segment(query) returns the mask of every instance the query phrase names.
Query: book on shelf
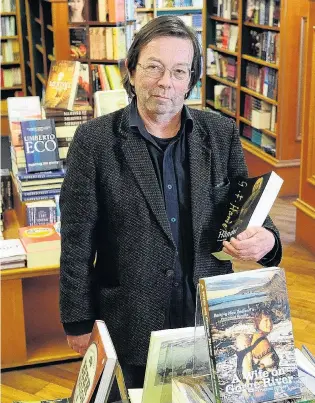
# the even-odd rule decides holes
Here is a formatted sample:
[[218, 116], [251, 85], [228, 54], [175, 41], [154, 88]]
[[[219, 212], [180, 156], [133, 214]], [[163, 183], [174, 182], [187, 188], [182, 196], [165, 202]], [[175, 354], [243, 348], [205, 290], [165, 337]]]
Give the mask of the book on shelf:
[[53, 224], [57, 221], [56, 212], [56, 205], [54, 200], [47, 200], [45, 201], [41, 201], [26, 203], [27, 226]]
[[87, 63], [81, 63], [80, 68], [77, 91], [74, 102], [74, 107], [79, 107], [82, 109], [91, 110], [92, 112], [92, 108], [89, 103], [90, 93], [89, 67]]
[[26, 251], [27, 259], [27, 267], [32, 269], [42, 267], [59, 267], [60, 261], [61, 244], [60, 243], [60, 236], [56, 231], [53, 224], [45, 224], [47, 225], [42, 225], [23, 227], [19, 228], [19, 237]]
[[235, 238], [247, 228], [255, 226], [262, 226], [279, 192], [283, 182], [282, 178], [273, 171], [260, 176], [250, 178], [238, 177], [231, 180], [226, 203], [225, 203], [220, 216], [221, 223], [217, 233], [213, 254], [218, 260], [232, 260], [231, 256], [222, 251], [224, 241], [228, 241], [233, 237]]
[[111, 22], [124, 22], [126, 19], [125, 9], [126, 5], [125, 4], [125, 0], [107, 0], [108, 12], [108, 21]]
[[207, 334], [210, 358], [212, 369], [212, 379], [216, 402], [243, 403], [250, 401], [256, 403], [275, 402], [301, 397], [300, 383], [294, 349], [291, 318], [287, 292], [285, 273], [283, 269], [275, 267], [204, 278], [199, 280], [199, 286], [203, 320]]
[[0, 169], [1, 189], [1, 197], [3, 210], [13, 209], [13, 195], [12, 180], [9, 169], [5, 168], [6, 169]]
[[99, 91], [94, 93], [95, 113], [95, 118], [106, 114], [111, 113], [124, 107], [128, 105], [128, 97], [126, 91], [123, 89], [119, 90]]
[[40, 98], [37, 96], [32, 96], [30, 97], [8, 97], [7, 100], [8, 112], [8, 116], [10, 131], [11, 143], [15, 146], [22, 146], [21, 127], [20, 123], [21, 121], [41, 119], [42, 115], [41, 114]]
[[121, 72], [118, 66], [119, 65], [105, 65], [105, 69], [108, 80], [110, 85], [110, 89], [114, 90], [117, 89], [123, 89]]
[[20, 240], [21, 239], [10, 239], [6, 240], [0, 240], [0, 257], [1, 269], [8, 269], [12, 268], [25, 267], [26, 252]]
[[87, 56], [87, 39], [86, 28], [84, 27], [70, 27], [69, 29], [70, 43], [70, 57], [74, 59], [85, 59]]
[[62, 166], [60, 161], [54, 121], [53, 119], [43, 119], [41, 120], [32, 120], [21, 122], [22, 137], [26, 162], [27, 173], [57, 170], [59, 170]]
[[78, 86], [78, 82], [80, 71], [80, 62], [76, 61], [71, 61], [64, 60], [60, 61], [51, 62], [51, 65], [45, 93], [44, 108], [53, 108], [69, 110], [73, 109], [76, 94]]

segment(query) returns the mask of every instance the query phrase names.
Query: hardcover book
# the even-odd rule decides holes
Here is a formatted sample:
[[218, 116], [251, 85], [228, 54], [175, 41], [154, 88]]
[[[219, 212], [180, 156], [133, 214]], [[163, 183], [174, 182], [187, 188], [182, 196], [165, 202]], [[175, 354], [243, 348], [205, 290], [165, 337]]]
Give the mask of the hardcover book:
[[7, 97], [8, 113], [8, 117], [10, 130], [11, 142], [13, 146], [22, 146], [21, 128], [20, 121], [30, 120], [41, 119], [41, 111], [40, 100], [38, 96], [32, 96], [30, 97]]
[[223, 403], [252, 403], [276, 402], [300, 397], [301, 393], [295, 354], [289, 303], [284, 269], [273, 267], [200, 279], [200, 294], [203, 319], [208, 338], [209, 352], [213, 370], [212, 372], [215, 388], [216, 401]]
[[201, 376], [209, 372], [209, 358], [205, 351], [208, 348], [204, 342], [204, 328], [201, 326], [196, 328], [192, 327], [154, 331], [151, 334], [142, 398], [142, 403], [153, 403], [168, 402], [172, 401], [172, 379], [175, 375], [178, 376], [192, 375]]
[[55, 127], [53, 119], [45, 119], [41, 120], [32, 120], [21, 122], [22, 137], [26, 162], [27, 173], [57, 170], [62, 168], [59, 156], [58, 145], [55, 129]]
[[283, 181], [274, 171], [258, 177], [248, 178], [235, 178], [231, 181], [226, 204], [221, 208], [221, 223], [216, 238], [216, 245], [212, 254], [219, 260], [230, 260], [233, 258], [222, 251], [223, 241], [232, 239], [230, 237], [235, 237], [242, 232], [248, 227], [257, 226], [262, 226], [277, 196], [282, 185]]
[[79, 74], [80, 72], [80, 62], [76, 61], [62, 61], [52, 62], [46, 88], [46, 91], [44, 104], [44, 108], [55, 108], [59, 109], [72, 110], [77, 90]]
[[96, 320], [91, 335], [88, 348], [84, 356], [79, 373], [71, 398], [71, 403], [89, 403], [92, 399], [96, 403], [100, 403], [107, 402], [114, 378], [116, 377], [122, 399], [127, 399], [127, 391], [124, 382], [120, 366], [117, 357], [116, 352], [107, 328], [104, 322], [100, 320]]

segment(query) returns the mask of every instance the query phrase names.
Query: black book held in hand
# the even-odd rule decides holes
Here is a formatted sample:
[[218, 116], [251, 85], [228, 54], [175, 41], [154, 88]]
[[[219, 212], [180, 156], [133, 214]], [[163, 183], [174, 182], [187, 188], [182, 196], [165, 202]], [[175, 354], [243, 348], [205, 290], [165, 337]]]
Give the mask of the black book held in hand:
[[261, 176], [250, 178], [237, 177], [232, 180], [230, 185], [226, 209], [221, 217], [222, 221], [216, 239], [216, 246], [213, 255], [220, 260], [232, 260], [231, 256], [222, 251], [223, 241], [228, 241], [233, 237], [235, 237], [249, 227], [258, 226], [262, 226], [279, 192], [283, 182], [282, 178], [272, 171]]

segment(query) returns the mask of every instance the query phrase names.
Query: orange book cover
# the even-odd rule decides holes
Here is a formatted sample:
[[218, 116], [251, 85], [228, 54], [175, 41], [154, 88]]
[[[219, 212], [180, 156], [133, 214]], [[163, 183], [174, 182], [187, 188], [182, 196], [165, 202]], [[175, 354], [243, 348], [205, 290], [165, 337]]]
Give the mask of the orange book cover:
[[80, 70], [80, 62], [76, 61], [57, 61], [52, 63], [47, 83], [44, 106], [46, 108], [55, 108], [59, 109], [72, 110], [78, 86], [78, 81]]
[[125, 20], [125, 0], [108, 0], [108, 12], [109, 22], [124, 22]]
[[60, 235], [55, 229], [53, 224], [47, 224], [45, 225], [40, 225], [24, 227], [19, 228], [19, 237], [27, 253], [43, 251], [43, 250], [60, 249]]

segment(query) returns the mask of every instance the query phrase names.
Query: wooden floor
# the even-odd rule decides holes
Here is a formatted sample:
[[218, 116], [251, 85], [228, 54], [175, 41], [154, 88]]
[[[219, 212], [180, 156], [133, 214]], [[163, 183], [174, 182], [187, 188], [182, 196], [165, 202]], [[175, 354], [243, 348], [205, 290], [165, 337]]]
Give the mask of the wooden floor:
[[[295, 243], [295, 208], [292, 204], [294, 198], [278, 199], [273, 209], [271, 215], [280, 230], [284, 251], [284, 255], [281, 265], [286, 271], [287, 280], [294, 331], [295, 341], [298, 347], [305, 343], [315, 355], [315, 256], [311, 254], [301, 246]], [[59, 363], [52, 365], [45, 365], [34, 367], [27, 367], [17, 370], [7, 370], [2, 372], [1, 387], [1, 403], [10, 403], [14, 400], [23, 400], [27, 401], [53, 399], [60, 397], [69, 397], [81, 362], [73, 362]], [[260, 266], [253, 264], [246, 264], [238, 262], [234, 264], [236, 271], [247, 269], [252, 269]]]

